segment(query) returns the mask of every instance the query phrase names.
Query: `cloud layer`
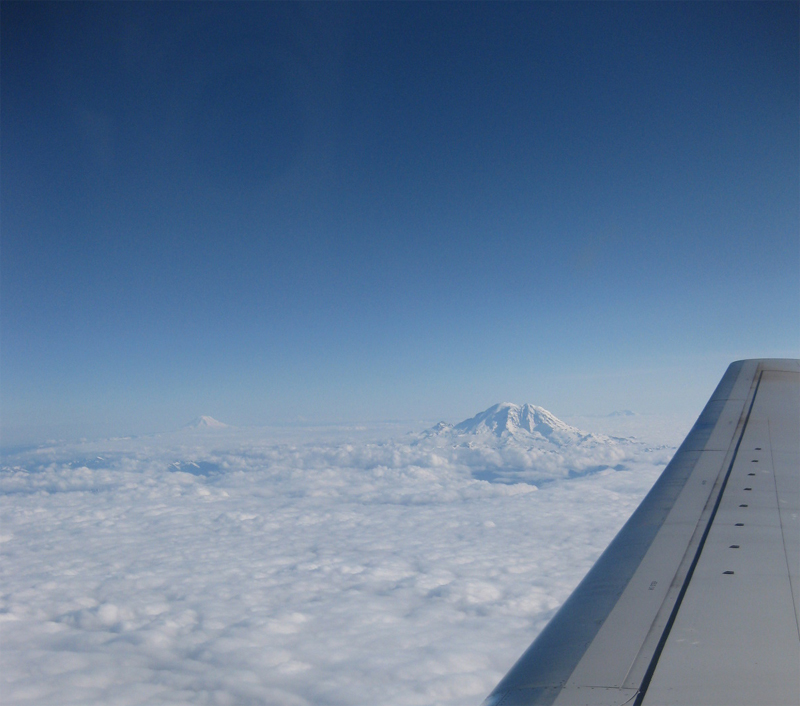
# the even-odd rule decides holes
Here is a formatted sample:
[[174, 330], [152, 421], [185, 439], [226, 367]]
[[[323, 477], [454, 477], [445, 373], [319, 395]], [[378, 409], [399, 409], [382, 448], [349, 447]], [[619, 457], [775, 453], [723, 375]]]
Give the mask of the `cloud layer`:
[[401, 435], [382, 440], [362, 431], [339, 429], [277, 434], [229, 430], [56, 446], [25, 451], [7, 458], [0, 481], [3, 597], [0, 607], [0, 692], [4, 704], [406, 704], [478, 704], [548, 620], [643, 497], [675, 449], [597, 436], [589, 445], [552, 449], [483, 436]]

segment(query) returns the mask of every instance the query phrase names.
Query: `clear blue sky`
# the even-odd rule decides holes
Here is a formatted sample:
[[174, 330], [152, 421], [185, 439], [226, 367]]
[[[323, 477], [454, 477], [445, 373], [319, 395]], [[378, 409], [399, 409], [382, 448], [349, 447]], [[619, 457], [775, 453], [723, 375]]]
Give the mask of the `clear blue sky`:
[[800, 356], [798, 3], [541, 3], [526, 4], [2, 3], [1, 384], [3, 443], [67, 436], [143, 433], [175, 427], [202, 413], [242, 426], [280, 422], [463, 418], [501, 400], [539, 404], [561, 414], [609, 412], [626, 406], [643, 412], [698, 411], [730, 361], [743, 356]]

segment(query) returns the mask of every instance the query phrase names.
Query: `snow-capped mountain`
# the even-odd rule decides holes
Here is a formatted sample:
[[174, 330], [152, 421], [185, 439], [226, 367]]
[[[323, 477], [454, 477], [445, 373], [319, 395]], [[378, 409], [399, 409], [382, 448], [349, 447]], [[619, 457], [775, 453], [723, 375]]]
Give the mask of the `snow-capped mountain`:
[[471, 418], [453, 426], [441, 422], [427, 431], [428, 435], [489, 435], [526, 442], [531, 441], [546, 441], [559, 446], [591, 440], [600, 440], [599, 436], [583, 431], [564, 422], [544, 408], [529, 404], [519, 405], [505, 402], [496, 404]]
[[460, 433], [485, 433], [489, 432], [499, 436], [506, 432], [510, 434], [516, 434], [522, 431], [540, 434], [548, 438], [556, 431], [581, 434], [579, 430], [561, 421], [546, 409], [529, 404], [521, 406], [511, 403], [505, 402], [496, 404], [475, 416], [456, 425], [454, 429]]
[[185, 428], [190, 429], [222, 429], [230, 426], [209, 416], [200, 416], [191, 421]]
[[439, 457], [447, 458], [469, 469], [473, 478], [499, 483], [546, 483], [558, 478], [571, 478], [610, 469], [622, 470], [636, 444], [632, 441], [584, 431], [566, 423], [544, 408], [529, 404], [498, 403], [474, 416], [455, 425], [442, 422], [420, 434], [417, 446]]

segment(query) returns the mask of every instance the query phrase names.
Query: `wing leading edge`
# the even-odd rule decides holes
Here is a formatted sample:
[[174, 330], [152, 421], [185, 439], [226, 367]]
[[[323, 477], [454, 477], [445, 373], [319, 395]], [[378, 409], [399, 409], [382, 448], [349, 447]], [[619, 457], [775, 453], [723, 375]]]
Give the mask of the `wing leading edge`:
[[484, 702], [484, 706], [563, 705], [675, 705], [800, 704], [800, 390], [800, 360], [760, 359], [732, 362], [691, 431], [650, 492], [563, 606]]

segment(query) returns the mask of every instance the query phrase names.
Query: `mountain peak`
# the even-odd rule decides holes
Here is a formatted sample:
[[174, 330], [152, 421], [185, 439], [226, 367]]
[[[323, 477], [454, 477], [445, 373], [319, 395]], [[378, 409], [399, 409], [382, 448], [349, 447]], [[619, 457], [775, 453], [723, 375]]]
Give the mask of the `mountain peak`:
[[230, 426], [209, 416], [204, 415], [196, 418], [187, 424], [185, 428], [198, 429], [218, 429], [227, 428]]
[[559, 437], [565, 434], [570, 435], [581, 434], [579, 430], [567, 424], [545, 409], [528, 403], [521, 406], [512, 403], [504, 402], [496, 404], [472, 418], [466, 420], [452, 428], [458, 433], [463, 434], [467, 433], [474, 434], [489, 433], [499, 436], [506, 434], [510, 435], [527, 434], [538, 436], [554, 440], [553, 434]]

